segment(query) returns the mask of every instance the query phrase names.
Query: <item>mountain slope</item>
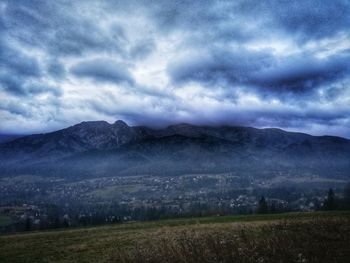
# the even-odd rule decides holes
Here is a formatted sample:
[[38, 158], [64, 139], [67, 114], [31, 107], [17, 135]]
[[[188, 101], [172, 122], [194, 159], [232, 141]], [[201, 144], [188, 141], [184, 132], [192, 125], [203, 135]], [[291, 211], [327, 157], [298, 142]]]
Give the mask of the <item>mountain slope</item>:
[[3, 143], [9, 142], [21, 137], [25, 136], [24, 135], [20, 135], [4, 134], [0, 134], [0, 144]]
[[186, 124], [173, 125], [166, 128], [157, 130], [141, 126], [131, 127], [121, 120], [112, 124], [102, 121], [96, 122], [84, 122], [55, 132], [28, 136], [6, 143], [0, 144], [0, 171], [1, 175], [35, 174], [77, 177], [144, 174], [167, 174], [233, 172], [258, 176], [269, 171], [299, 174], [304, 173], [315, 173], [319, 175], [350, 178], [350, 141], [341, 137], [324, 136], [318, 137], [300, 133], [292, 133], [277, 129], [259, 129], [243, 127], [220, 126], [222, 127], [198, 126]]

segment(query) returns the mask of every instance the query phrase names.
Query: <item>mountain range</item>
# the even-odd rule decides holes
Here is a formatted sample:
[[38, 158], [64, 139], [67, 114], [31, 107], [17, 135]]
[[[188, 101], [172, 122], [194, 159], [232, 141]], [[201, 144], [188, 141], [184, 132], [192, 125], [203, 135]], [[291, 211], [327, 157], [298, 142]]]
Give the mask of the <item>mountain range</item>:
[[312, 136], [308, 134], [289, 132], [274, 128], [262, 129], [247, 127], [221, 126], [199, 126], [188, 124], [172, 125], [162, 129], [154, 129], [143, 126], [129, 126], [124, 122], [119, 120], [112, 124], [104, 121], [83, 122], [67, 128], [50, 133], [30, 135], [4, 142], [0, 144], [0, 176], [31, 174], [47, 176], [58, 176], [74, 178], [103, 176], [134, 175], [139, 174], [148, 175], [174, 175], [192, 173], [214, 173], [231, 172], [241, 175], [258, 177], [269, 176], [278, 173], [290, 174], [297, 176], [307, 173], [334, 178], [350, 178], [350, 140], [344, 138], [331, 136]]

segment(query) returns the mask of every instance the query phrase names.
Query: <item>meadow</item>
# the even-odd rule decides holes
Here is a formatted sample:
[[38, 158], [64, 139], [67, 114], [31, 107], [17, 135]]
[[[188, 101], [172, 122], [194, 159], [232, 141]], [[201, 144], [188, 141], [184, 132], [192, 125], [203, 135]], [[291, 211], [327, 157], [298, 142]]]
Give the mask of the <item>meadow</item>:
[[32, 232], [0, 236], [0, 262], [349, 262], [350, 256], [350, 212], [343, 212], [318, 212], [236, 216], [223, 216], [166, 220], [147, 222], [134, 222], [94, 227], [50, 231]]

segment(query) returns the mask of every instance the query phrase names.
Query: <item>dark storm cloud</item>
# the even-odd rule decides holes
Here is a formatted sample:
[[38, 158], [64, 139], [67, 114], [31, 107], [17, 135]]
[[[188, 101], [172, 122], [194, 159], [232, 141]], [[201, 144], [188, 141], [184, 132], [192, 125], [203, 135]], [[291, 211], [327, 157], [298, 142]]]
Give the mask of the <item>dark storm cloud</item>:
[[[0, 110], [9, 112], [8, 120], [26, 110], [33, 122], [56, 118], [65, 123], [77, 120], [82, 121], [84, 116], [100, 118], [118, 116], [133, 124], [161, 125], [185, 121], [200, 124], [232, 124], [254, 126], [300, 127], [305, 131], [309, 124], [322, 126], [324, 130], [333, 127], [334, 133], [343, 135], [350, 131], [349, 103], [350, 71], [350, 2], [346, 0], [264, 1], [205, 1], [185, 0], [165, 1], [121, 0], [87, 1], [0, 0], [0, 92], [7, 100], [0, 101]], [[115, 90], [104, 84], [118, 85]], [[105, 104], [107, 97], [116, 99]], [[83, 79], [85, 86], [78, 85]], [[86, 94], [79, 89], [89, 90]], [[78, 99], [75, 94], [83, 94]], [[79, 109], [70, 105], [79, 105]], [[16, 103], [22, 105], [15, 108]]]
[[48, 93], [58, 97], [62, 95], [63, 91], [61, 88], [41, 83], [37, 81], [29, 81], [26, 79], [22, 79], [18, 76], [10, 75], [0, 75], [0, 90], [3, 90], [10, 94], [18, 96], [28, 96], [37, 94]]
[[[23, 96], [30, 94], [36, 94], [46, 92], [45, 88], [41, 87], [40, 89], [36, 87], [32, 82], [36, 79], [41, 77], [43, 73], [38, 61], [35, 57], [24, 54], [21, 50], [10, 47], [8, 43], [4, 41], [0, 41], [0, 89], [14, 95]], [[56, 91], [52, 92], [57, 95]]]
[[39, 80], [44, 74], [43, 70], [38, 61], [34, 56], [27, 55], [17, 48], [17, 49], [10, 47], [10, 45], [4, 41], [0, 41], [0, 90], [3, 90], [11, 94], [19, 96], [25, 96], [33, 94], [50, 93], [56, 96], [61, 96], [63, 92], [59, 87], [53, 87], [50, 85], [40, 82]]
[[62, 79], [65, 75], [66, 74], [66, 70], [63, 64], [59, 62], [56, 58], [52, 58], [47, 64], [47, 70], [48, 74], [57, 79]]
[[94, 79], [96, 81], [112, 82], [117, 84], [122, 83], [127, 83], [133, 86], [134, 80], [127, 68], [123, 65], [117, 63], [111, 60], [105, 59], [95, 59], [93, 60], [85, 61], [73, 66], [70, 71], [78, 77], [86, 77]]
[[325, 1], [319, 0], [307, 0], [302, 2], [296, 1], [242, 1], [242, 9], [243, 13], [252, 14], [269, 17], [270, 15], [272, 20], [270, 25], [284, 29], [289, 34], [294, 35], [302, 41], [308, 41], [312, 39], [319, 39], [332, 36], [343, 31], [348, 31], [350, 20], [349, 11], [350, 13], [350, 2], [346, 0]]
[[338, 54], [322, 59], [318, 59], [311, 56], [302, 54], [302, 55], [295, 57], [289, 57], [272, 64], [271, 66], [265, 67], [258, 71], [252, 73], [248, 82], [267, 89], [278, 92], [289, 91], [298, 93], [301, 92], [308, 92], [321, 86], [330, 84], [334, 81], [340, 80], [350, 74], [350, 54]]
[[47, 50], [52, 55], [79, 55], [89, 51], [94, 51], [125, 52], [124, 48], [127, 41], [122, 28], [117, 25], [112, 25], [106, 30], [102, 29], [99, 24], [80, 13], [79, 6], [72, 2], [62, 1], [49, 2], [45, 1], [6, 1], [6, 9], [2, 22], [8, 33], [12, 37], [21, 40], [27, 44]]
[[123, 30], [117, 26], [110, 28], [110, 30], [104, 32], [103, 30], [99, 28], [93, 23], [88, 21], [82, 22], [70, 21], [74, 25], [69, 27], [69, 24], [62, 26], [56, 31], [55, 37], [48, 39], [48, 44], [51, 54], [64, 55], [80, 55], [87, 51], [94, 52], [116, 52], [123, 56], [126, 51], [124, 49], [127, 41], [124, 37]]
[[323, 85], [329, 84], [337, 80], [341, 80], [350, 74], [350, 53], [346, 52], [334, 55], [323, 59], [317, 58], [309, 54], [301, 54], [284, 57], [276, 57], [267, 52], [255, 52], [244, 50], [238, 50], [234, 52], [219, 51], [215, 50], [205, 54], [192, 57], [188, 57], [182, 60], [173, 62], [169, 65], [168, 70], [172, 80], [176, 84], [180, 84], [193, 81], [211, 85], [219, 83], [226, 83], [227, 87], [247, 86], [257, 88], [258, 92], [280, 94], [285, 92], [296, 93], [307, 93]]
[[274, 59], [269, 53], [261, 52], [252, 52], [245, 50], [237, 50], [237, 52], [232, 52], [224, 50], [209, 50], [208, 52], [204, 52], [200, 54], [187, 56], [176, 61], [171, 62], [168, 66], [168, 72], [173, 82], [176, 83], [182, 84], [186, 82], [195, 81], [205, 84], [213, 85], [215, 83], [224, 81], [229, 84], [238, 84], [247, 82], [250, 74], [250, 72], [261, 69], [264, 65], [268, 65]]
[[1, 71], [6, 71], [10, 74], [31, 77], [37, 77], [41, 75], [41, 70], [38, 62], [36, 58], [25, 54], [21, 50], [15, 49], [10, 47], [9, 44], [4, 41], [0, 41], [0, 63]]
[[21, 80], [9, 74], [0, 74], [0, 90], [4, 90], [9, 93], [11, 93], [17, 95], [24, 95], [25, 93], [25, 89]]
[[29, 117], [31, 116], [31, 112], [29, 112], [27, 108], [20, 104], [19, 106], [18, 103], [10, 102], [6, 102], [4, 103], [0, 103], [0, 110], [3, 110], [11, 113], [11, 114], [25, 117]]
[[63, 95], [63, 91], [60, 87], [48, 85], [49, 84], [43, 84], [39, 82], [33, 82], [35, 83], [30, 83], [26, 85], [26, 93], [29, 94], [34, 94], [49, 93], [55, 96], [55, 97], [59, 97]]
[[149, 54], [155, 50], [155, 44], [153, 39], [146, 39], [142, 41], [141, 41], [131, 48], [130, 52], [130, 56], [135, 59], [141, 59], [146, 58]]
[[[181, 29], [195, 31], [201, 31], [207, 35], [213, 33], [211, 30], [215, 30], [216, 36], [220, 36], [224, 39], [230, 39], [235, 38], [239, 40], [245, 40], [253, 35], [257, 36], [267, 35], [271, 31], [283, 31], [288, 35], [295, 37], [302, 41], [308, 41], [312, 39], [318, 39], [332, 36], [343, 31], [348, 31], [350, 20], [350, 2], [346, 0], [325, 1], [321, 0], [289, 1], [290, 0], [274, 1], [257, 1], [253, 0], [235, 1], [193, 1], [182, 0], [169, 2], [161, 1], [152, 1], [150, 5], [150, 15], [157, 23], [160, 28], [165, 31]], [[250, 27], [258, 22], [258, 28], [253, 32]]]
[[[193, 50], [192, 54], [186, 54], [186, 58], [178, 58], [174, 61], [169, 61], [168, 70], [170, 77], [175, 84], [183, 84], [189, 81], [195, 81], [207, 86], [215, 84], [225, 85], [230, 88], [240, 85], [244, 85], [246, 89], [250, 87], [265, 96], [270, 94], [284, 99], [286, 93], [290, 93], [302, 95], [312, 92], [321, 86], [328, 85], [341, 80], [349, 74], [349, 54], [336, 54], [323, 60], [316, 58], [314, 52], [319, 50], [305, 51], [299, 54], [288, 56], [282, 56], [273, 54], [272, 50], [254, 51], [247, 51], [243, 45], [251, 40], [262, 41], [270, 36], [295, 39], [301, 46], [305, 43], [315, 40], [325, 39], [342, 34], [348, 34], [350, 25], [350, 1], [334, 1], [330, 2], [314, 0], [301, 2], [292, 1], [224, 1], [217, 2], [209, 1], [174, 1], [170, 4], [158, 3], [156, 8], [152, 9], [153, 18], [161, 29], [167, 32], [180, 30], [192, 32], [190, 40], [186, 40], [181, 48]], [[226, 43], [237, 43], [236, 47], [230, 46]], [[201, 50], [200, 55], [196, 55], [197, 50]], [[196, 16], [191, 15], [195, 12]]]

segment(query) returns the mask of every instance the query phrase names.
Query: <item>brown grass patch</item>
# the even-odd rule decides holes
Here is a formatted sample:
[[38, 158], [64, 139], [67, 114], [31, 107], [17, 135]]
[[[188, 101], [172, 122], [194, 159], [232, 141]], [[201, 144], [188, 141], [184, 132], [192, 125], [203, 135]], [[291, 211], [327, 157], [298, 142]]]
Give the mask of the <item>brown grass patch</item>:
[[233, 225], [222, 227], [213, 226], [184, 228], [175, 230], [162, 229], [146, 241], [136, 241], [130, 249], [116, 249], [109, 261], [116, 262], [194, 262], [243, 262], [304, 262], [349, 262], [350, 256], [350, 219], [315, 219], [306, 221], [294, 221], [288, 220], [275, 223], [251, 226], [247, 224]]

